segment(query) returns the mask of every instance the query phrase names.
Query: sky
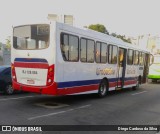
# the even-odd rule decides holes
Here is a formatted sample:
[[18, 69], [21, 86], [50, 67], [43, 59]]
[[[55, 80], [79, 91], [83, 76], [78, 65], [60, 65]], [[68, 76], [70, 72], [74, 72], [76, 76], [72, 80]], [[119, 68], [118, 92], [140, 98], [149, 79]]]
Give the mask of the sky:
[[12, 26], [19, 24], [25, 24], [37, 22], [46, 21], [48, 14], [60, 14], [73, 15], [75, 19], [75, 26], [79, 27], [88, 26], [91, 24], [103, 24], [110, 33], [115, 33], [123, 35], [136, 37], [136, 36], [149, 34], [154, 35], [160, 35], [160, 20], [159, 16], [160, 10], [160, 0], [0, 0], [0, 42], [6, 43], [6, 38], [12, 34]]

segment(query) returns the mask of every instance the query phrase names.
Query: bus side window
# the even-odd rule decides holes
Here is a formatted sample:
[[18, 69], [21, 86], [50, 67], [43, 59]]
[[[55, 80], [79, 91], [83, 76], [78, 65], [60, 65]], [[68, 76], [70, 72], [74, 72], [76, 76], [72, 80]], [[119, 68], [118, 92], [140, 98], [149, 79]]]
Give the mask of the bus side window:
[[80, 40], [81, 44], [80, 46], [81, 48], [80, 47], [81, 55], [81, 59], [80, 57], [81, 61], [81, 62], [85, 62], [92, 63], [94, 62], [94, 52], [95, 44], [93, 40], [89, 39], [81, 38], [81, 42]]
[[139, 65], [144, 65], [144, 53], [140, 52], [139, 55]]
[[81, 60], [82, 62], [86, 62], [87, 60], [87, 54], [86, 56], [87, 50], [86, 51], [87, 45], [87, 40], [85, 39], [81, 39], [80, 43], [81, 42], [80, 48], [81, 46], [80, 50], [81, 54], [80, 52], [81, 56]]
[[87, 43], [87, 62], [92, 63], [94, 62], [94, 41], [92, 40], [88, 40]]
[[70, 61], [74, 62], [78, 61], [79, 57], [79, 38], [77, 36], [66, 34], [62, 34], [61, 45], [61, 50], [64, 61]]
[[108, 63], [111, 64], [117, 64], [117, 47], [112, 45], [109, 45], [108, 49], [109, 47], [108, 52], [109, 56], [108, 57]]
[[134, 65], [138, 65], [139, 63], [139, 52], [138, 51], [134, 51]]
[[128, 65], [132, 65], [133, 63], [133, 57], [134, 51], [130, 49], [128, 49], [127, 59], [127, 63]]
[[77, 37], [73, 36], [69, 36], [69, 60], [72, 61], [78, 61], [79, 57], [79, 41]]
[[68, 42], [69, 38], [68, 40], [68, 35], [62, 35], [62, 39], [61, 48], [62, 55], [64, 60], [67, 61], [68, 61]]
[[101, 63], [106, 63], [107, 61], [107, 44], [105, 43], [101, 43]]
[[96, 44], [96, 53], [95, 54], [96, 58], [96, 62], [99, 63], [106, 63], [107, 61], [107, 44], [106, 43], [98, 42]]
[[100, 61], [101, 55], [101, 51], [100, 53], [101, 49], [101, 44], [102, 43], [98, 42], [96, 44], [96, 55], [95, 53], [96, 57], [96, 62], [99, 63], [100, 63], [101, 59]]

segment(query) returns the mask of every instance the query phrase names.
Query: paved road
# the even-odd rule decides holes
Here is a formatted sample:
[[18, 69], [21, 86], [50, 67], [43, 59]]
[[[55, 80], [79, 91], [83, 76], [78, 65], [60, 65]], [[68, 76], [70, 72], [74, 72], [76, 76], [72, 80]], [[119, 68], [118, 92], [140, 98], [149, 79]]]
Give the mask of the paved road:
[[[43, 95], [39, 95], [30, 93], [20, 93], [9, 96], [0, 94], [0, 124], [3, 125], [160, 125], [160, 83], [150, 83], [140, 87], [140, 89], [133, 91], [129, 89], [114, 92], [110, 92], [105, 98], [100, 99], [93, 95], [82, 95], [70, 96], [56, 97]], [[133, 132], [136, 133], [151, 133], [155, 134], [157, 132], [153, 132]], [[130, 133], [128, 132], [103, 132], [106, 133]], [[92, 133], [91, 131], [86, 133]], [[99, 131], [94, 133], [100, 133]]]

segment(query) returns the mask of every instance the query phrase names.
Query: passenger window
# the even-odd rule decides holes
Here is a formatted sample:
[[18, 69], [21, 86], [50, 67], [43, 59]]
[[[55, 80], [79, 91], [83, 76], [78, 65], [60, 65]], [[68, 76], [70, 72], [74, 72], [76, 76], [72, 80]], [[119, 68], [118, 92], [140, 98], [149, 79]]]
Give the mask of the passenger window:
[[80, 47], [81, 55], [81, 61], [84, 62], [93, 63], [94, 61], [94, 41], [93, 40], [81, 38], [81, 47], [80, 45], [81, 49]]
[[87, 45], [87, 62], [92, 63], [94, 62], [94, 41], [90, 40], [88, 40]]
[[77, 36], [66, 34], [62, 34], [61, 46], [61, 50], [63, 58], [65, 61], [70, 61], [75, 62], [79, 60], [79, 40]]
[[138, 51], [134, 51], [134, 65], [138, 65], [139, 63], [139, 52]]
[[99, 63], [106, 63], [107, 61], [107, 44], [105, 43], [97, 42], [96, 45], [96, 55], [95, 53], [96, 57], [96, 62]]
[[132, 65], [133, 63], [133, 50], [129, 49], [128, 52], [127, 59], [127, 63], [128, 65]]
[[86, 55], [87, 51], [87, 43], [86, 39], [81, 39], [81, 50], [80, 48], [81, 52], [81, 60], [82, 62], [86, 62], [87, 60], [87, 53]]
[[112, 64], [117, 64], [117, 47], [112, 45], [109, 45], [109, 63]]

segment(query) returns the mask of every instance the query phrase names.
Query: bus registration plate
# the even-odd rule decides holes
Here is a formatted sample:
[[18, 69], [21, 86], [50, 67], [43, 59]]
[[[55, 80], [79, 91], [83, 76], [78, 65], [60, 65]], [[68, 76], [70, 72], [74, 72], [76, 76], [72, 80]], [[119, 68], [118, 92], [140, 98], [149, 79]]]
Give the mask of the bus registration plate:
[[35, 81], [33, 80], [27, 80], [27, 84], [35, 84]]

